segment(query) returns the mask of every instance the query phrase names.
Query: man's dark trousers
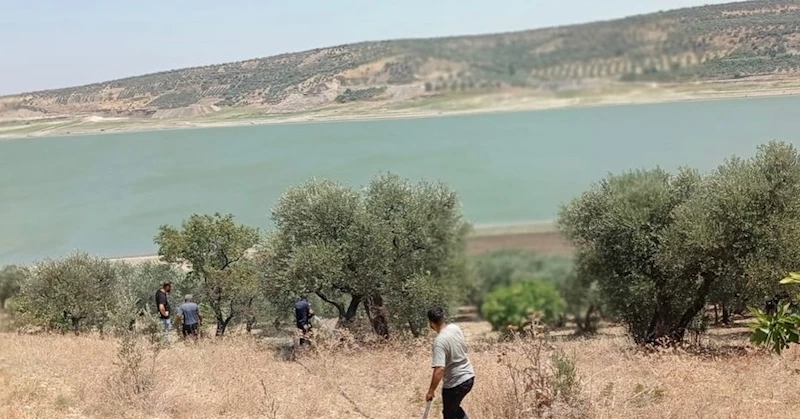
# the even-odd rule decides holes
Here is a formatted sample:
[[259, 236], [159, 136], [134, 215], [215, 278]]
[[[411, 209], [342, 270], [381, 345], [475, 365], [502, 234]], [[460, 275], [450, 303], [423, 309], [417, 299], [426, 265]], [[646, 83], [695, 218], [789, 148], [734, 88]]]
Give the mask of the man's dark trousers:
[[474, 383], [474, 378], [470, 378], [469, 380], [452, 388], [442, 389], [443, 413], [444, 419], [466, 419], [467, 417], [466, 413], [460, 405], [462, 401], [471, 390]]

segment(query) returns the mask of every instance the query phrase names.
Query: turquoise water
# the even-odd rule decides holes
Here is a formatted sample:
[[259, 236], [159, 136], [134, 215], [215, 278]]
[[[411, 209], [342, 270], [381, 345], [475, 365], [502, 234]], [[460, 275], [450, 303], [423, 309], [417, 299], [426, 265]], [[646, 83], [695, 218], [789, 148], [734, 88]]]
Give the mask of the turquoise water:
[[559, 207], [609, 172], [660, 165], [671, 170], [683, 165], [709, 170], [733, 154], [751, 156], [758, 144], [773, 139], [800, 141], [800, 98], [794, 97], [587, 108], [419, 119], [253, 126], [16, 140], [0, 143], [0, 263], [28, 262], [78, 249], [106, 256], [151, 253], [156, 249], [151, 241], [160, 223], [178, 223], [191, 213], [232, 212], [242, 222], [269, 229], [269, 211], [286, 188], [315, 176], [333, 178], [354, 186], [362, 186], [378, 171], [391, 171], [415, 180], [423, 178], [443, 180], [459, 192], [467, 218], [476, 224], [522, 222], [553, 219]]

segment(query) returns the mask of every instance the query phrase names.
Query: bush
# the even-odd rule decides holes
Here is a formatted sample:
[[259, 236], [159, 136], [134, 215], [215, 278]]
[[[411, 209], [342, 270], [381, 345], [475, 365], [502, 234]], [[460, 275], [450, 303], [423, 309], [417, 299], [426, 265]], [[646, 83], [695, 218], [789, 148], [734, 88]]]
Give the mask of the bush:
[[102, 331], [115, 308], [115, 290], [119, 281], [118, 274], [110, 262], [82, 253], [76, 253], [59, 260], [46, 260], [30, 270], [20, 294], [19, 303], [14, 305], [24, 316], [45, 327], [57, 330], [70, 330], [77, 333], [94, 327]]
[[476, 273], [475, 280], [470, 283], [467, 288], [467, 303], [482, 307], [483, 300], [488, 293], [500, 287], [507, 286], [521, 281], [527, 278], [536, 278], [544, 282], [548, 282], [560, 285], [564, 283], [571, 275], [573, 268], [573, 262], [568, 258], [542, 256], [525, 250], [502, 250], [477, 256], [473, 259]]
[[[765, 312], [756, 308], [749, 308], [755, 319], [750, 325], [752, 331], [750, 341], [757, 345], [765, 347], [778, 354], [791, 345], [800, 343], [800, 314], [796, 308], [800, 300], [800, 295], [795, 295], [791, 303], [779, 304], [773, 312]], [[780, 282], [784, 285], [795, 285], [800, 284], [800, 273], [793, 273]]]
[[564, 315], [566, 304], [553, 284], [535, 280], [529, 280], [508, 286], [499, 288], [489, 294], [482, 307], [482, 312], [485, 319], [490, 322], [495, 330], [501, 330], [509, 326], [522, 328], [531, 323], [532, 319], [537, 318], [544, 324], [553, 325]]
[[21, 289], [26, 273], [24, 268], [14, 265], [9, 265], [4, 267], [0, 272], [0, 310], [4, 309], [8, 300], [18, 295]]
[[526, 327], [525, 333], [530, 338], [522, 338], [520, 333], [514, 334], [514, 342], [512, 348], [504, 349], [497, 359], [506, 369], [510, 388], [499, 401], [495, 414], [499, 417], [514, 419], [520, 419], [550, 417], [569, 418], [587, 418], [587, 413], [580, 381], [573, 357], [552, 346], [546, 335], [539, 335], [535, 324]]

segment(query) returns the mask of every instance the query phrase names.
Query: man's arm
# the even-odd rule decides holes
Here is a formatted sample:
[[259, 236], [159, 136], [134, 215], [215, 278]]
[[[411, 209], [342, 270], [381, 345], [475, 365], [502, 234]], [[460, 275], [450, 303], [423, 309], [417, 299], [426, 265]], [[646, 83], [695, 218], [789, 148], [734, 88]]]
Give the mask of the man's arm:
[[159, 294], [158, 303], [158, 309], [162, 316], [168, 317], [169, 315], [165, 308], [166, 298], [166, 296]]
[[432, 364], [433, 370], [429, 390], [426, 396], [426, 401], [430, 401], [434, 399], [434, 394], [439, 384], [442, 380], [444, 376], [446, 363], [446, 354], [444, 348], [434, 343]]
[[443, 379], [445, 370], [444, 367], [433, 367], [433, 371], [430, 386], [428, 392], [426, 395], [426, 401], [430, 401], [434, 399], [434, 395], [437, 388], [439, 384]]

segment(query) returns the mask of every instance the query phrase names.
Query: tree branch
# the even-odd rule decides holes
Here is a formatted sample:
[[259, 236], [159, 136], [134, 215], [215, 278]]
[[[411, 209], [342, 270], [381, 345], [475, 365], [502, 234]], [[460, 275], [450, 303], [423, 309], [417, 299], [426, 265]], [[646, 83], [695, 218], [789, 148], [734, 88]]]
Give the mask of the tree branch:
[[339, 318], [342, 319], [345, 317], [345, 309], [343, 304], [334, 300], [330, 299], [326, 296], [320, 291], [315, 291], [315, 294], [318, 296], [324, 301], [332, 305], [336, 308], [339, 313]]

